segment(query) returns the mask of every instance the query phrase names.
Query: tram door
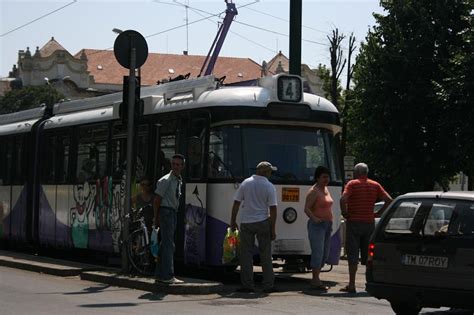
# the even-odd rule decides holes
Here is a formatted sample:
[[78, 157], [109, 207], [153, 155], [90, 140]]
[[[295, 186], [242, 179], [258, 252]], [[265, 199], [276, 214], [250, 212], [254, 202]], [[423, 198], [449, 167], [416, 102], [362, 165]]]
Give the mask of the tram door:
[[155, 181], [171, 171], [170, 163], [173, 155], [178, 153], [185, 155], [186, 163], [182, 176], [184, 184], [182, 188], [182, 196], [177, 223], [175, 257], [186, 264], [200, 265], [205, 262], [206, 202], [207, 186], [205, 182], [207, 157], [205, 153], [207, 144], [206, 140], [208, 131], [209, 120], [206, 115], [193, 114], [173, 117], [164, 117], [155, 127], [156, 138], [155, 155], [156, 161], [154, 175]]
[[185, 150], [184, 154], [187, 162], [185, 176], [186, 186], [184, 204], [184, 261], [186, 264], [199, 265], [204, 264], [206, 260], [206, 226], [207, 222], [206, 209], [207, 184], [206, 183], [207, 167], [206, 142], [209, 122], [208, 115], [193, 115], [186, 130]]

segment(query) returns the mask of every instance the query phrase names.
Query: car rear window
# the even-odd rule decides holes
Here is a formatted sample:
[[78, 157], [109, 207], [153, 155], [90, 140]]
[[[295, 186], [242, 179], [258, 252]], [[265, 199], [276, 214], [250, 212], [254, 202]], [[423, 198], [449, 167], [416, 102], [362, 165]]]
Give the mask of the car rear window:
[[451, 235], [472, 237], [474, 234], [474, 202], [465, 200], [439, 199], [419, 199], [401, 200], [391, 208], [384, 220], [382, 229], [385, 233], [392, 234], [405, 234], [427, 236]]

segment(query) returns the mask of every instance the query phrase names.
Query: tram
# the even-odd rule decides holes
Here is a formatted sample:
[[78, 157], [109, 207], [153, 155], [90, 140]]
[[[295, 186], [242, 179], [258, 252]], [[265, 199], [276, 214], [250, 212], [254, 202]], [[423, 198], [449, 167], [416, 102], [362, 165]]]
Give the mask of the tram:
[[[299, 76], [281, 74], [260, 78], [254, 86], [226, 86], [212, 75], [141, 88], [142, 109], [137, 118], [134, 143], [136, 147], [136, 179], [146, 176], [156, 180], [169, 171], [169, 160], [175, 152], [186, 156], [183, 191], [184, 197], [179, 211], [176, 241], [176, 258], [186, 264], [202, 266], [222, 266], [222, 244], [226, 230], [230, 222], [233, 197], [241, 181], [254, 173], [258, 161], [267, 160], [277, 167], [270, 180], [276, 187], [278, 200], [276, 230], [277, 238], [272, 244], [273, 257], [285, 264], [309, 264], [310, 252], [304, 209], [306, 192], [314, 182], [314, 169], [321, 164], [331, 170], [330, 192], [335, 200], [340, 200], [342, 181], [339, 165], [338, 137], [341, 130], [338, 111], [327, 99], [303, 91], [303, 81]], [[51, 108], [42, 107], [0, 116], [0, 239], [12, 243], [28, 243], [45, 248], [99, 251], [112, 255], [120, 253], [124, 214], [127, 126], [120, 114], [121, 92], [98, 97], [57, 103]], [[340, 211], [337, 201], [333, 206], [334, 217], [329, 264], [338, 264], [341, 248]]]

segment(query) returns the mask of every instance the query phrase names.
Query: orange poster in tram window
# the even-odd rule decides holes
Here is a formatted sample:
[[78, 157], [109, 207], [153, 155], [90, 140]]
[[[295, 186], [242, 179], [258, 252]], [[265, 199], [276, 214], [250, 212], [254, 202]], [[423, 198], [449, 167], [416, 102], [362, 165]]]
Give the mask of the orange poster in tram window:
[[282, 202], [299, 202], [300, 190], [298, 187], [283, 187], [282, 190]]

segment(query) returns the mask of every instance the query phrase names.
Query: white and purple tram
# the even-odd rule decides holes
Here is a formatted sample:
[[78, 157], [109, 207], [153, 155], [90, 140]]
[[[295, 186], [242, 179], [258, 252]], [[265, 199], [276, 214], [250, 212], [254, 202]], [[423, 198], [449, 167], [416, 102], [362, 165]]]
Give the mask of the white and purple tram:
[[[255, 172], [255, 165], [262, 160], [268, 160], [279, 169], [270, 178], [276, 188], [278, 199], [277, 238], [273, 243], [273, 257], [288, 263], [308, 263], [310, 254], [304, 210], [306, 192], [313, 183], [314, 169], [321, 164], [331, 170], [330, 190], [334, 199], [339, 200], [342, 182], [338, 159], [339, 113], [329, 101], [316, 95], [304, 93], [301, 77], [281, 74], [260, 79], [255, 86], [223, 86], [212, 75], [199, 78], [172, 82], [140, 89], [144, 107], [136, 123], [136, 178], [147, 176], [156, 180], [169, 170], [169, 158], [177, 152], [186, 156], [184, 201], [179, 212], [176, 251], [177, 258], [188, 264], [212, 266], [222, 266], [222, 243], [230, 218], [233, 196], [241, 181]], [[26, 242], [42, 247], [101, 251], [112, 255], [119, 253], [122, 223], [124, 216], [124, 183], [126, 156], [127, 126], [119, 116], [122, 93], [116, 93], [99, 97], [58, 103], [52, 108], [41, 108], [0, 116], [0, 239], [11, 243]], [[331, 256], [328, 263], [337, 265], [340, 255], [340, 208], [335, 201]]]

